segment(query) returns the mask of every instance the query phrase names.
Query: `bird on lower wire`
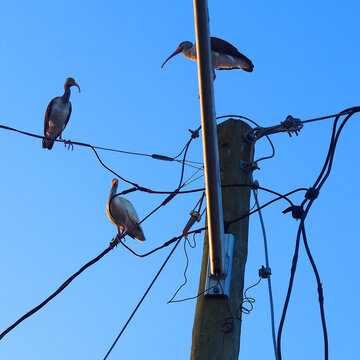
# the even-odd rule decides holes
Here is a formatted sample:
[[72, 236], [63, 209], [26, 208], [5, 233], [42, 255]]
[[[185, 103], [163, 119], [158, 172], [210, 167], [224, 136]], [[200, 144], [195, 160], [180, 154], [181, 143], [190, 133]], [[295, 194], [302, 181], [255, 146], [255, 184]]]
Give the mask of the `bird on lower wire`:
[[[226, 41], [216, 37], [211, 37], [210, 40], [212, 60], [213, 81], [216, 77], [215, 70], [222, 70], [241, 69], [248, 72], [252, 72], [254, 67], [252, 61], [238, 51], [233, 45]], [[169, 59], [178, 54], [182, 52], [184, 56], [190, 59], [195, 61], [197, 60], [196, 45], [188, 41], [181, 42], [175, 52], [168, 57], [162, 65], [161, 69]]]
[[55, 140], [59, 137], [59, 139], [64, 141], [65, 145], [72, 145], [70, 141], [66, 141], [61, 138], [62, 133], [66, 126], [69, 120], [72, 110], [71, 102], [69, 101], [70, 95], [70, 87], [74, 86], [78, 87], [80, 93], [80, 88], [73, 78], [67, 78], [64, 87], [64, 95], [56, 97], [50, 101], [46, 111], [44, 123], [44, 138], [42, 143], [42, 147], [51, 150], [53, 146]]
[[112, 185], [107, 204], [106, 209], [107, 214], [111, 222], [118, 228], [118, 233], [120, 237], [124, 232], [131, 237], [140, 241], [145, 241], [145, 237], [141, 226], [139, 223], [140, 221], [137, 213], [134, 207], [131, 202], [124, 198], [119, 196], [114, 198], [118, 187], [118, 182], [117, 178], [112, 180]]

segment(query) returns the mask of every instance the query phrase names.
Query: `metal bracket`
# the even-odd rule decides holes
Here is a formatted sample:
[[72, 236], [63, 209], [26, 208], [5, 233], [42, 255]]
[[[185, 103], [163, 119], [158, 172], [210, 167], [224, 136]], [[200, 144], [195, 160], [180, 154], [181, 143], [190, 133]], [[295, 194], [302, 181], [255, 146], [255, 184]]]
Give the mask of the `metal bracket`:
[[210, 260], [208, 256], [207, 274], [205, 284], [205, 296], [208, 297], [216, 296], [219, 297], [229, 297], [230, 293], [231, 277], [233, 257], [234, 241], [234, 235], [229, 233], [227, 234], [223, 234], [222, 238], [223, 244], [223, 254], [224, 274], [220, 275], [220, 277], [215, 277], [211, 275], [210, 266]]
[[245, 139], [250, 143], [254, 142], [258, 140], [262, 137], [281, 132], [287, 132], [291, 137], [291, 133], [295, 133], [297, 135], [303, 127], [303, 124], [301, 120], [288, 115], [285, 121], [282, 122], [278, 125], [267, 127], [257, 127], [248, 132], [244, 134]]
[[260, 170], [259, 166], [258, 168], [257, 162], [253, 161], [247, 162], [249, 161], [240, 160], [240, 168], [246, 172], [249, 173], [253, 172], [255, 170]]

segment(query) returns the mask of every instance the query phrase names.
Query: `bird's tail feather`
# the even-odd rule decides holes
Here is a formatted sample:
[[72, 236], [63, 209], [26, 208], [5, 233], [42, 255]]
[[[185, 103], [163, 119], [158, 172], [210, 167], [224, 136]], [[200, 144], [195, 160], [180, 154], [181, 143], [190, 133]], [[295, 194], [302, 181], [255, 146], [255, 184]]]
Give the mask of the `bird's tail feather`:
[[54, 142], [54, 140], [50, 139], [44, 138], [42, 143], [42, 147], [45, 148], [49, 149], [50, 150], [52, 149]]

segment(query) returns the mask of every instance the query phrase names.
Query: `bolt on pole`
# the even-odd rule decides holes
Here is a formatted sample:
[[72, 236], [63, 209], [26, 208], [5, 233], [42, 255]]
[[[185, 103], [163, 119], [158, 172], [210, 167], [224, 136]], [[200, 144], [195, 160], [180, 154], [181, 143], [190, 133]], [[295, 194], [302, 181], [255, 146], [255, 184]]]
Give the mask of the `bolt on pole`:
[[201, 114], [203, 142], [204, 163], [207, 207], [207, 219], [209, 239], [209, 249], [211, 272], [212, 276], [221, 276], [224, 272], [223, 266], [222, 243], [222, 237], [224, 232], [221, 191], [217, 134], [212, 73], [212, 63], [209, 30], [209, 20], [207, 0], [194, 0], [194, 11], [198, 70]]

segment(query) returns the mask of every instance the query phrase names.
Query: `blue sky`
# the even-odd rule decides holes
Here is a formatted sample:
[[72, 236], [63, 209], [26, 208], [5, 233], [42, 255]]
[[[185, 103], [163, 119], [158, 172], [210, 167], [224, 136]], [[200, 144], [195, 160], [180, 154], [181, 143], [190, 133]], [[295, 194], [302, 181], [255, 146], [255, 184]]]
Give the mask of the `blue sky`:
[[[73, 76], [82, 89], [71, 93], [73, 112], [64, 134], [65, 139], [137, 152], [175, 156], [189, 138], [188, 129], [196, 129], [200, 123], [196, 64], [180, 55], [159, 68], [181, 41], [195, 39], [192, 2], [74, 1], [20, 1], [2, 3], [0, 14], [1, 124], [42, 135], [44, 114], [49, 100], [62, 94], [65, 78]], [[232, 71], [218, 72], [215, 86], [216, 115], [236, 114], [247, 116], [264, 126], [277, 125], [290, 114], [303, 120], [334, 113], [357, 104], [360, 54], [358, 46], [360, 4], [356, 1], [306, 2], [269, 1], [245, 2], [209, 2], [211, 34], [229, 41], [254, 62], [254, 72]], [[100, 166], [90, 149], [78, 147], [69, 152], [57, 142], [52, 151], [44, 151], [39, 140], [0, 130], [0, 150], [2, 157], [0, 226], [1, 331], [50, 294], [69, 276], [107, 247], [117, 230], [106, 217], [105, 207], [113, 175]], [[0, 358], [5, 359], [102, 359], [168, 253], [168, 248], [144, 259], [137, 259], [121, 248], [116, 248], [78, 278], [52, 302], [5, 337], [0, 344]], [[308, 239], [323, 282], [331, 359], [352, 358], [357, 339], [359, 289], [357, 277], [359, 254], [358, 214], [360, 165], [357, 159], [357, 134], [360, 130], [359, 117], [355, 115], [345, 127], [337, 147], [332, 173], [309, 214], [306, 224]], [[110, 359], [189, 359], [195, 301], [166, 305], [183, 280], [185, 258], [183, 250], [179, 247], [112, 353]], [[305, 125], [298, 138], [279, 133], [272, 136], [276, 149], [276, 158], [261, 163], [254, 177], [261, 185], [283, 193], [313, 184], [325, 158], [331, 132], [331, 119]], [[283, 359], [321, 359], [323, 348], [315, 279], [301, 245], [297, 272], [282, 339]], [[272, 270], [276, 321], [278, 325], [286, 292], [298, 222], [281, 212], [288, 205], [278, 202], [264, 211]], [[181, 168], [179, 164], [106, 152], [100, 152], [103, 161], [124, 177], [155, 190], [173, 190], [177, 186]], [[248, 293], [256, 299], [253, 313], [243, 316], [240, 359], [273, 359], [267, 286], [263, 282]], [[195, 194], [176, 198], [142, 225], [148, 241], [142, 244], [129, 239], [127, 243], [140, 252], [148, 251], [180, 233], [199, 197]], [[264, 263], [263, 244], [257, 215], [250, 219], [249, 250], [244, 286], [257, 282], [257, 271]], [[197, 235], [197, 248], [189, 252], [188, 284], [178, 297], [194, 296], [197, 292], [204, 235]], [[165, 196], [132, 193], [127, 196], [142, 218], [162, 201]], [[201, 137], [190, 146], [188, 160], [202, 161]], [[256, 155], [267, 155], [270, 150], [265, 140], [257, 144]], [[259, 192], [260, 203], [269, 200], [270, 196]], [[203, 187], [202, 178], [187, 188]], [[119, 191], [128, 188], [127, 184], [119, 182]], [[193, 174], [193, 168], [187, 168], [185, 178]], [[301, 202], [302, 195], [292, 197], [295, 203]]]

